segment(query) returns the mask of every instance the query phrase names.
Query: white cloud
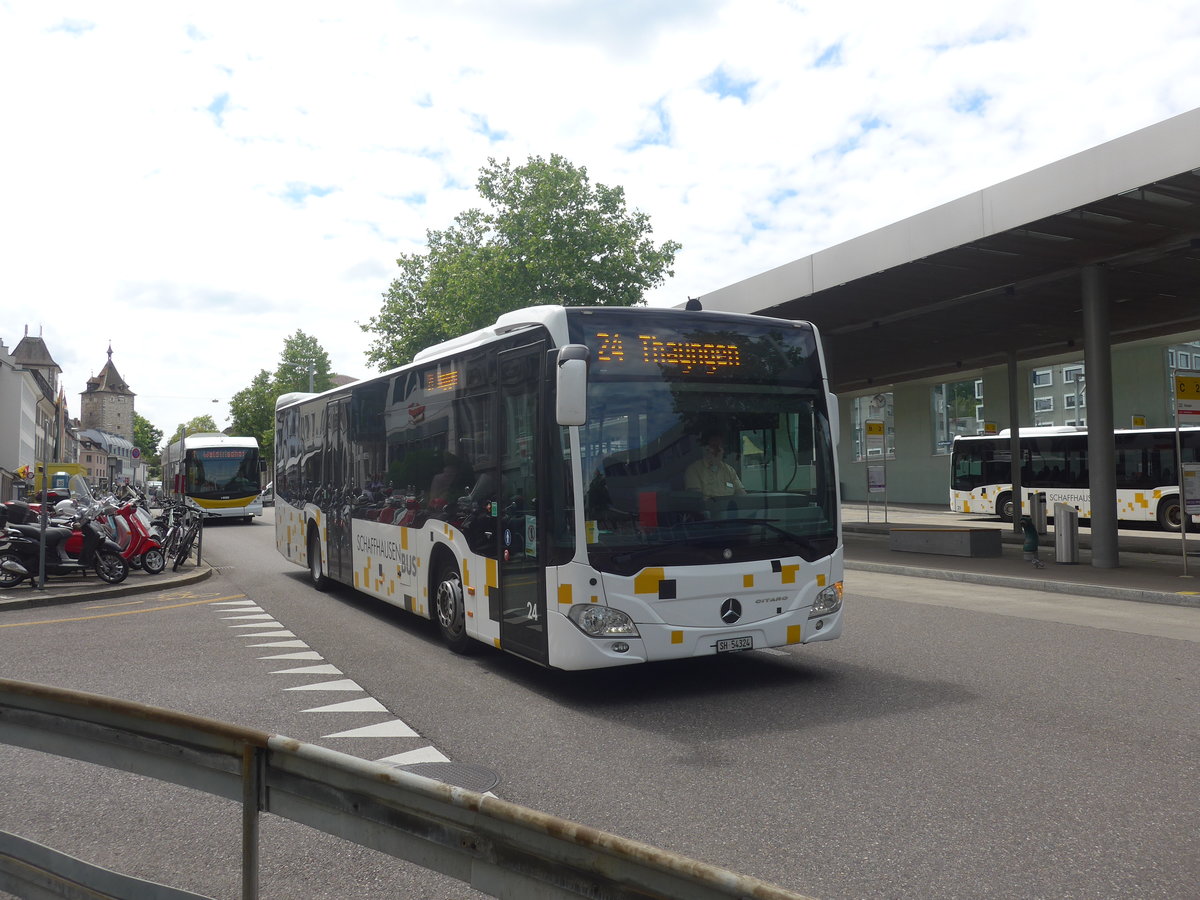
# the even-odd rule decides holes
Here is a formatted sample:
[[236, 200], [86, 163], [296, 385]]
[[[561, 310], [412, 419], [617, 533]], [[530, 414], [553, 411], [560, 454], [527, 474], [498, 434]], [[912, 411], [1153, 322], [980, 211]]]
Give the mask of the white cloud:
[[473, 182], [486, 159], [561, 153], [600, 182], [624, 186], [629, 204], [650, 214], [657, 238], [682, 241], [675, 279], [653, 296], [658, 303], [704, 293], [1194, 107], [1200, 100], [1200, 23], [1188, 2], [862, 2], [763, 0], [586, 3], [579, 0], [375, 2], [349, 4], [216, 2], [190, 8], [151, 2], [0, 5], [0, 117], [6, 132], [0, 176], [0, 284], [7, 310], [0, 337], [15, 345], [25, 324], [43, 331], [74, 403], [113, 339], [114, 362], [139, 396], [138, 410], [164, 431], [195, 415], [217, 411], [262, 368], [273, 368], [286, 336], [300, 329], [317, 337], [342, 373], [365, 375], [367, 336], [356, 326], [377, 312], [399, 254], [423, 248], [426, 229], [447, 227], [454, 215], [477, 202]]

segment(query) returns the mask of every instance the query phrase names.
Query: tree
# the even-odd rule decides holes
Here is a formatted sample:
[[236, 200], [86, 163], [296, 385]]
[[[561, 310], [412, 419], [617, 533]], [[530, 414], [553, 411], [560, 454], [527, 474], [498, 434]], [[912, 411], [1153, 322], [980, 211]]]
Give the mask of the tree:
[[232, 432], [237, 435], [252, 436], [258, 440], [263, 460], [271, 460], [274, 434], [274, 410], [275, 400], [279, 393], [273, 375], [263, 368], [255, 377], [250, 386], [235, 394], [230, 402]]
[[163, 432], [155, 427], [146, 419], [134, 411], [133, 422], [133, 443], [140, 450], [143, 460], [146, 464], [148, 473], [154, 477], [161, 462], [159, 449], [163, 436]]
[[231, 420], [231, 433], [244, 436], [253, 436], [258, 440], [262, 458], [270, 464], [273, 457], [274, 415], [276, 399], [283, 394], [296, 391], [308, 392], [311, 369], [313, 391], [320, 392], [333, 388], [331, 366], [328, 354], [315, 338], [298, 329], [294, 334], [286, 338], [274, 372], [263, 369], [255, 376], [250, 385], [234, 395], [230, 402]]
[[[298, 329], [294, 334], [286, 338], [274, 376], [276, 395], [296, 391], [310, 391], [309, 375], [312, 371], [312, 390], [319, 393], [329, 389], [333, 386], [329, 356], [315, 338]], [[272, 398], [271, 411], [273, 419], [274, 398]]]
[[644, 294], [674, 274], [671, 268], [680, 245], [672, 240], [655, 246], [648, 217], [639, 211], [626, 211], [624, 189], [591, 183], [585, 170], [554, 154], [549, 161], [532, 156], [523, 167], [491, 159], [481, 171], [476, 187], [490, 209], [473, 208], [459, 214], [445, 231], [427, 230], [427, 251], [403, 255], [396, 260], [401, 273], [388, 287], [381, 312], [359, 327], [376, 336], [367, 350], [367, 361], [382, 368], [404, 364], [418, 351], [439, 341], [492, 323], [503, 312], [537, 304], [634, 306], [643, 302]]
[[211, 416], [206, 414], [194, 418], [183, 424], [178, 425], [172, 437], [168, 443], [173, 443], [183, 437], [197, 433], [221, 433], [221, 430]]

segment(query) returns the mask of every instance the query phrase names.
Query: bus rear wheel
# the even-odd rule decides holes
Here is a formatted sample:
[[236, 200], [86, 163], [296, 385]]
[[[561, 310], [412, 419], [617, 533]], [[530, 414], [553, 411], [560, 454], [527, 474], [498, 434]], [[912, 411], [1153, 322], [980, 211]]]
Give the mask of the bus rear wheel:
[[477, 642], [467, 634], [465, 623], [465, 608], [462, 582], [456, 565], [450, 561], [443, 561], [438, 568], [434, 580], [434, 610], [438, 627], [443, 640], [452, 652], [465, 655], [474, 652], [478, 646]]
[[1002, 522], [1012, 522], [1014, 519], [1014, 506], [1011, 493], [1005, 492], [998, 496], [996, 504], [996, 512]]
[[1182, 510], [1179, 495], [1170, 495], [1161, 499], [1157, 511], [1157, 521], [1160, 528], [1164, 531], [1178, 533], [1182, 526]]
[[319, 539], [316, 529], [312, 529], [309, 534], [307, 548], [311, 584], [317, 591], [326, 591], [329, 586], [329, 580], [324, 572]]

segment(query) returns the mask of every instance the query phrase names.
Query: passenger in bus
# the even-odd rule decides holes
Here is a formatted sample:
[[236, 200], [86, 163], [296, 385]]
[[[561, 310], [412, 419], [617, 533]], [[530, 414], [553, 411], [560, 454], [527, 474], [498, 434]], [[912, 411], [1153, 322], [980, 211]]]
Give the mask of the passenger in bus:
[[724, 460], [725, 453], [724, 436], [718, 431], [708, 431], [703, 434], [701, 438], [703, 456], [688, 467], [685, 474], [685, 489], [698, 492], [706, 499], [735, 495], [744, 495], [746, 491], [733, 467]]
[[465, 475], [463, 463], [460, 459], [452, 454], [445, 454], [443, 469], [433, 477], [428, 494], [428, 505], [434, 509], [442, 509], [454, 501], [466, 490], [466, 486], [469, 480]]

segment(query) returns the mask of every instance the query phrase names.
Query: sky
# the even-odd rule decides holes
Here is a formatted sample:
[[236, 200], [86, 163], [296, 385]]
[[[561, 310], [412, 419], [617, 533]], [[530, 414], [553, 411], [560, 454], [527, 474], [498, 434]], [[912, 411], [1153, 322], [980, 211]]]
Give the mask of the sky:
[[427, 229], [445, 229], [461, 211], [481, 204], [474, 182], [487, 161], [561, 154], [597, 183], [624, 188], [628, 207], [648, 214], [656, 242], [680, 241], [673, 277], [646, 297], [654, 306], [680, 303], [1200, 106], [1200, 22], [1193, 0], [975, 0], [969, 3], [926, 0], [390, 0], [172, 3], [0, 0], [0, 338], [11, 350], [25, 333], [42, 336], [61, 369], [71, 412], [108, 353], [136, 396], [136, 410], [164, 433], [201, 414], [229, 425], [228, 401], [263, 369], [274, 371], [287, 337], [300, 330], [320, 341], [338, 374], [368, 376], [366, 322], [379, 312], [399, 255], [424, 251]]

